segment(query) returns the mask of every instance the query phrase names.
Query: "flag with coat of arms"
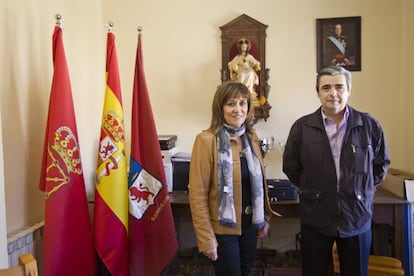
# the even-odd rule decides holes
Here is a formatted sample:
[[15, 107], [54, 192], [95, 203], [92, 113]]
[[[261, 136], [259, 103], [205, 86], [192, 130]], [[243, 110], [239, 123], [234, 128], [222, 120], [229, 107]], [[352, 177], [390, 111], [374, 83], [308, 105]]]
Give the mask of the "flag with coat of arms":
[[128, 275], [128, 207], [127, 164], [125, 134], [123, 108], [115, 38], [110, 25], [107, 37], [106, 78], [106, 84], [105, 97], [101, 123], [101, 132], [99, 142], [95, 189], [94, 222], [94, 239], [97, 252], [108, 271], [114, 276], [124, 276]]
[[178, 244], [165, 175], [159, 142], [145, 78], [142, 53], [141, 33], [139, 31], [133, 90], [132, 114], [131, 147], [130, 168], [128, 181], [129, 193], [129, 255], [130, 275], [158, 276], [170, 262], [178, 249]]
[[96, 256], [94, 248], [86, 193], [74, 110], [70, 80], [63, 43], [61, 27], [58, 23], [53, 32], [53, 60], [54, 70], [50, 95], [48, 115], [45, 134], [42, 164], [39, 185], [39, 189], [45, 193], [45, 215], [43, 257], [43, 275], [47, 276], [64, 275], [94, 275], [96, 262]]

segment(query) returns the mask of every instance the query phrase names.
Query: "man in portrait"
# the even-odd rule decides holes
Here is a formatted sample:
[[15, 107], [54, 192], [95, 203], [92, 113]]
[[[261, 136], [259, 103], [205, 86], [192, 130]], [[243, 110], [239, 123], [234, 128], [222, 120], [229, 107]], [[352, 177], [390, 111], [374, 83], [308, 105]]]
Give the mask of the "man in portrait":
[[346, 36], [343, 31], [343, 25], [339, 23], [335, 23], [332, 34], [328, 35], [325, 42], [326, 47], [325, 50], [325, 58], [324, 65], [339, 65], [341, 66], [354, 64], [354, 59], [352, 47], [353, 47], [349, 37]]

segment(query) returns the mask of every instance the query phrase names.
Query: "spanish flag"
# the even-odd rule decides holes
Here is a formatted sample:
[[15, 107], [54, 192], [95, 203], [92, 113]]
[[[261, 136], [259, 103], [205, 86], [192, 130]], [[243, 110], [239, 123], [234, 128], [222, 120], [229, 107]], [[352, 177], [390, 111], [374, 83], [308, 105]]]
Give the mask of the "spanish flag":
[[101, 125], [101, 131], [98, 150], [98, 155], [95, 190], [94, 221], [95, 244], [98, 254], [104, 264], [112, 276], [128, 275], [128, 199], [127, 166], [124, 120], [117, 55], [114, 34], [110, 31], [107, 36], [106, 77], [107, 81]]
[[158, 276], [169, 263], [177, 251], [178, 246], [175, 228], [161, 154], [159, 142], [145, 78], [142, 54], [141, 37], [141, 32], [138, 37], [138, 41], [135, 72], [133, 89], [131, 143], [131, 150], [129, 180], [129, 191], [130, 195], [129, 202], [129, 255], [130, 275]]
[[96, 256], [94, 248], [82, 167], [81, 162], [80, 150], [77, 132], [69, 73], [64, 50], [61, 28], [59, 24], [54, 30], [53, 39], [53, 58], [54, 70], [50, 96], [48, 116], [45, 135], [43, 156], [39, 187], [45, 194], [45, 219], [44, 234], [43, 275], [47, 276], [64, 275], [94, 275], [96, 260]]

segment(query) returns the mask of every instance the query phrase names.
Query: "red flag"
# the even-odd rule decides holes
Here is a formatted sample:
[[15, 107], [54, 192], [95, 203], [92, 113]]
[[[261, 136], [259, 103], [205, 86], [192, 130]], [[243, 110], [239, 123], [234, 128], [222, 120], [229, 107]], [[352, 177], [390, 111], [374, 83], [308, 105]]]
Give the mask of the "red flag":
[[159, 275], [169, 263], [177, 251], [178, 245], [164, 170], [159, 142], [148, 93], [143, 64], [141, 40], [141, 34], [139, 34], [136, 58], [136, 64], [133, 90], [131, 144], [130, 170], [128, 183], [130, 196], [129, 201], [129, 238], [130, 242], [129, 255], [130, 275], [142, 275], [151, 276]]
[[128, 198], [127, 169], [126, 148], [124, 126], [124, 119], [117, 56], [114, 33], [109, 32], [107, 35], [107, 46], [106, 69], [107, 81], [102, 119], [96, 176], [95, 195], [94, 219], [95, 244], [98, 253], [106, 267], [113, 276], [122, 275], [128, 275]]
[[45, 194], [45, 212], [43, 270], [43, 275], [93, 275], [95, 271], [96, 256], [94, 249], [82, 168], [70, 81], [62, 37], [62, 29], [56, 25], [53, 36], [53, 55], [54, 71], [50, 97], [48, 117], [46, 128], [42, 166], [39, 187]]

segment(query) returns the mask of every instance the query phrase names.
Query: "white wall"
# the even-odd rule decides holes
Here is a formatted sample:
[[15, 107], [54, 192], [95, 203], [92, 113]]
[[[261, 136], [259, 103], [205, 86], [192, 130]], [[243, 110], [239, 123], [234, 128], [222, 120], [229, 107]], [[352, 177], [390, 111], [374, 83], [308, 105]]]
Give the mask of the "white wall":
[[[270, 71], [270, 89], [269, 102], [273, 106], [268, 122], [259, 122], [256, 127], [260, 135], [274, 134], [278, 142], [284, 142], [292, 123], [300, 116], [317, 108], [319, 104], [314, 88], [316, 68], [316, 43], [315, 22], [317, 18], [362, 16], [362, 71], [353, 73], [354, 79], [353, 94], [349, 102], [357, 108], [371, 112], [382, 122], [389, 144], [393, 167], [413, 172], [414, 152], [414, 130], [409, 127], [413, 118], [411, 108], [413, 97], [412, 79], [414, 8], [411, 0], [351, 0], [344, 2], [321, 0], [310, 1], [304, 0], [281, 1], [267, 0], [248, 1], [240, 0], [236, 6], [234, 1], [213, 0], [207, 1], [180, 0], [172, 1], [148, 0], [124, 0], [120, 1], [98, 0], [87, 1], [77, 0], [1, 0], [0, 5], [0, 97], [3, 143], [4, 172], [0, 174], [4, 181], [6, 198], [7, 234], [43, 219], [43, 195], [37, 189], [52, 73], [51, 40], [56, 13], [62, 13], [64, 28], [64, 41], [71, 79], [85, 179], [89, 195], [92, 196], [96, 163], [96, 153], [104, 91], [106, 32], [104, 25], [113, 20], [119, 58], [128, 145], [129, 139], [132, 83], [137, 39], [137, 26], [144, 26], [143, 46], [145, 67], [151, 100], [159, 134], [177, 134], [179, 150], [190, 152], [195, 134], [208, 126], [210, 119], [210, 103], [220, 79], [221, 53], [220, 26], [244, 13], [267, 25], [266, 64]], [[281, 170], [281, 152], [276, 148], [266, 158], [268, 177], [283, 177]], [[0, 221], [6, 219], [0, 214]]]
[[7, 219], [7, 232], [11, 233], [25, 226], [41, 221], [44, 215], [44, 195], [39, 191], [38, 186], [45, 128], [53, 69], [52, 58], [52, 36], [55, 23], [55, 14], [60, 13], [63, 18], [63, 37], [72, 85], [72, 90], [77, 120], [82, 159], [88, 182], [88, 187], [92, 187], [92, 177], [100, 125], [100, 115], [102, 109], [105, 73], [105, 37], [106, 31], [102, 18], [102, 0], [87, 1], [77, 0], [68, 1], [58, 0], [1, 0], [0, 35], [3, 40], [0, 49], [1, 68], [4, 70], [0, 76], [1, 100], [0, 100], [3, 130], [4, 179], [5, 183]]
[[[178, 134], [178, 145], [182, 151], [190, 151], [194, 137], [198, 131], [208, 126], [210, 119], [210, 103], [216, 87], [220, 82], [221, 51], [220, 26], [244, 13], [269, 26], [267, 30], [266, 51], [266, 64], [270, 71], [269, 83], [271, 87], [269, 101], [273, 107], [268, 121], [258, 123], [256, 128], [262, 136], [270, 133], [275, 134], [277, 141], [284, 143], [292, 122], [300, 116], [316, 109], [319, 105], [314, 86], [316, 67], [316, 18], [362, 16], [362, 71], [353, 73], [354, 79], [353, 94], [349, 102], [356, 108], [370, 112], [382, 122], [389, 142], [393, 167], [400, 168], [404, 166], [407, 151], [403, 142], [402, 133], [404, 117], [402, 106], [404, 99], [402, 88], [402, 59], [401, 50], [404, 33], [402, 16], [404, 1], [371, 0], [365, 1], [351, 0], [338, 9], [338, 2], [325, 0], [311, 1], [298, 0], [281, 2], [269, 0], [251, 1], [240, 0], [236, 6], [233, 1], [212, 0], [205, 2], [183, 0], [179, 1], [125, 0], [121, 2], [106, 1], [104, 7], [104, 18], [115, 22], [118, 41], [126, 119], [129, 117], [133, 67], [136, 42], [136, 27], [141, 24], [144, 28], [144, 54], [148, 85], [159, 132], [166, 134]], [[281, 171], [281, 152], [275, 149], [266, 157], [268, 166], [268, 177], [285, 177]], [[127, 129], [131, 129], [127, 120]]]
[[414, 54], [412, 50], [414, 47], [414, 1], [407, 0], [402, 7], [403, 13], [403, 32], [404, 34], [401, 45], [402, 68], [402, 91], [403, 95], [400, 99], [402, 106], [404, 116], [402, 119], [403, 124], [401, 125], [402, 135], [403, 152], [401, 152], [402, 159], [401, 169], [410, 172], [414, 172], [414, 148], [413, 144], [414, 138], [414, 129], [412, 126], [412, 122], [414, 119], [413, 105], [414, 101], [414, 96], [412, 83], [412, 79], [414, 75]]
[[7, 242], [6, 215], [5, 193], [4, 186], [4, 172], [3, 149], [2, 129], [1, 116], [2, 118], [1, 111], [1, 104], [0, 107], [0, 268], [4, 268], [8, 266]]

